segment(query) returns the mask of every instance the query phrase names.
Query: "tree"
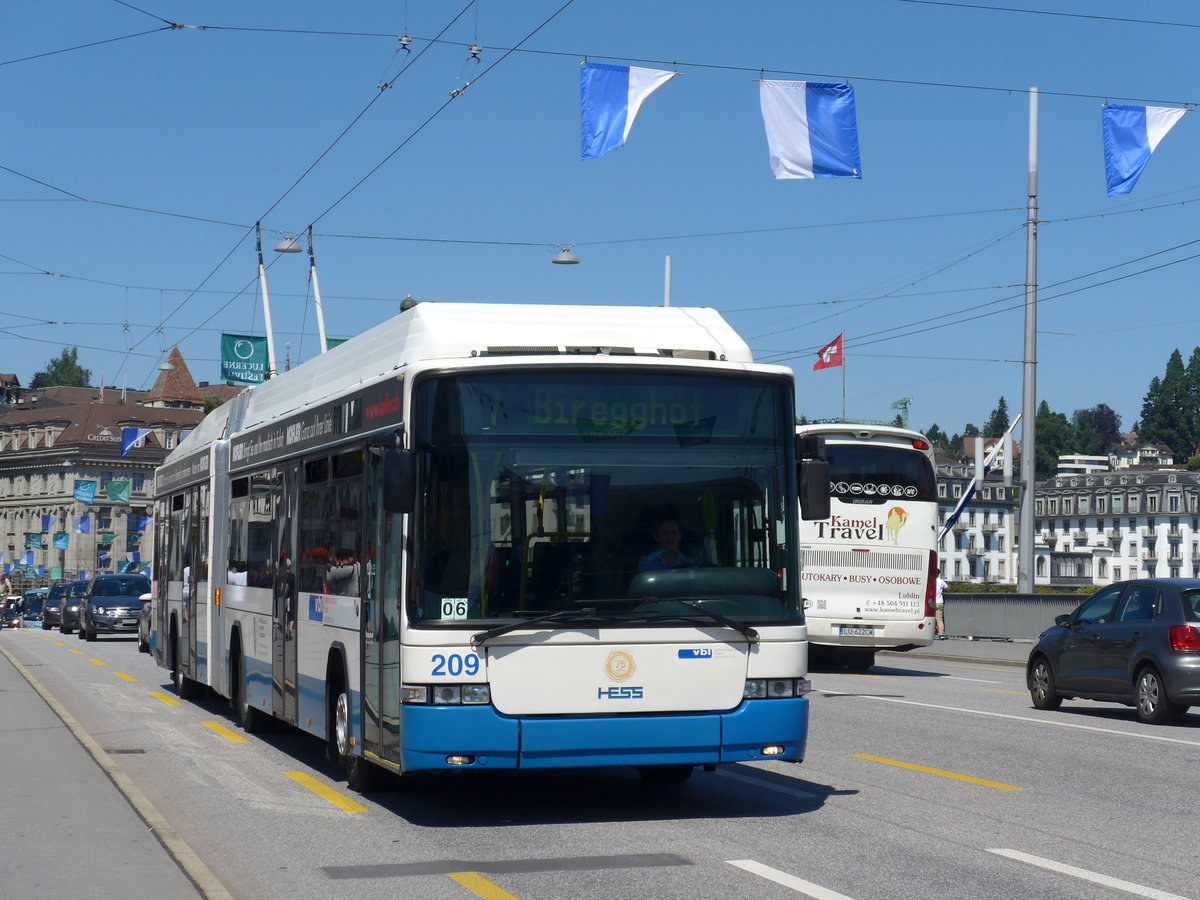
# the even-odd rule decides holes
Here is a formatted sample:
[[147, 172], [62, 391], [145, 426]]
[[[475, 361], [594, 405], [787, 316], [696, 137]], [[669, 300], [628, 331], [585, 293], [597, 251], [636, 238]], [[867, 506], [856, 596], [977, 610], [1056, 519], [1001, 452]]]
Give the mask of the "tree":
[[86, 387], [89, 383], [92, 373], [78, 364], [78, 348], [64, 349], [59, 356], [49, 361], [43, 371], [36, 373], [30, 384], [31, 389], [53, 386]]
[[1000, 437], [1006, 432], [1010, 424], [1006, 401], [1004, 397], [1000, 396], [997, 407], [991, 413], [983, 429], [983, 437]]
[[1121, 432], [1121, 417], [1106, 404], [1102, 403], [1088, 410], [1091, 426], [1100, 437], [1107, 443], [1114, 442], [1118, 439]]
[[1072, 434], [1070, 446], [1073, 452], [1086, 455], [1101, 455], [1105, 447], [1105, 440], [1094, 428], [1090, 409], [1080, 409], [1073, 412], [1071, 419]]
[[1064, 413], [1054, 413], [1044, 399], [1038, 407], [1035, 423], [1037, 445], [1035, 453], [1035, 480], [1044, 480], [1054, 475], [1058, 469], [1058, 457], [1070, 451], [1073, 434], [1071, 425]]

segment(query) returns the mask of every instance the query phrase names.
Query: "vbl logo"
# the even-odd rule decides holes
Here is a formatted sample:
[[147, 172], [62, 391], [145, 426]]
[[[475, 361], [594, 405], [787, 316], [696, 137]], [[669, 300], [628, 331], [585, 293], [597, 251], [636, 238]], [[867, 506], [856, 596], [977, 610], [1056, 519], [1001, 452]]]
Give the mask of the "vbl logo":
[[713, 652], [711, 648], [698, 648], [696, 649], [682, 649], [678, 651], [678, 659], [705, 659], [712, 658]]
[[613, 687], [602, 687], [598, 688], [598, 699], [620, 700], [629, 699], [643, 699], [643, 688], [639, 686], [615, 686]]

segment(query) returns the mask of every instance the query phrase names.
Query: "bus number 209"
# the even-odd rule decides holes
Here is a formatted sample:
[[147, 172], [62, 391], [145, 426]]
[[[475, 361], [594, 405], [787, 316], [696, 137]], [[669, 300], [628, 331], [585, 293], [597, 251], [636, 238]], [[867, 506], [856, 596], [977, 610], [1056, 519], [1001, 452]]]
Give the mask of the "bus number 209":
[[462, 675], [473, 676], [478, 674], [480, 667], [480, 661], [477, 654], [471, 653], [465, 655], [453, 654], [448, 655], [434, 654], [432, 658], [433, 667], [430, 676], [444, 676], [457, 677]]

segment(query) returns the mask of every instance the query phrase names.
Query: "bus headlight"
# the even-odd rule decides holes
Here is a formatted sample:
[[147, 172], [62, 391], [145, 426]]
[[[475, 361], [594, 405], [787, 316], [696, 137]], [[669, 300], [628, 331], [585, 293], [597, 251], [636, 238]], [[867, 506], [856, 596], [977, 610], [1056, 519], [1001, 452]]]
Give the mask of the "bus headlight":
[[490, 687], [486, 684], [455, 684], [425, 685], [403, 684], [401, 688], [401, 703], [408, 704], [453, 705], [485, 705], [490, 703]]
[[767, 699], [790, 698], [803, 696], [811, 692], [811, 682], [807, 679], [747, 679], [744, 690], [743, 699]]

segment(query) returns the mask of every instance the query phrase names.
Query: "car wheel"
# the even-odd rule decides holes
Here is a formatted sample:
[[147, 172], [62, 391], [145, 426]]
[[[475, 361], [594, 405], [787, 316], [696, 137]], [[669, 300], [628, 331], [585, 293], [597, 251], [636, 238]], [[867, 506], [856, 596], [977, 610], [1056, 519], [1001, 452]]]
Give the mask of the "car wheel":
[[1044, 657], [1039, 657], [1030, 671], [1028, 679], [1032, 702], [1035, 708], [1043, 710], [1055, 710], [1061, 706], [1062, 698], [1056, 694], [1053, 673], [1049, 663]]
[[97, 638], [97, 634], [95, 630], [89, 628], [82, 631], [83, 636], [86, 641], [90, 642], [94, 642]]
[[76, 629], [76, 633], [78, 640], [85, 640], [85, 628], [81, 625]]
[[1160, 673], [1152, 666], [1147, 665], [1140, 670], [1135, 679], [1135, 706], [1138, 718], [1142, 721], [1151, 724], [1166, 724], [1181, 715], [1188, 707], [1169, 702]]

